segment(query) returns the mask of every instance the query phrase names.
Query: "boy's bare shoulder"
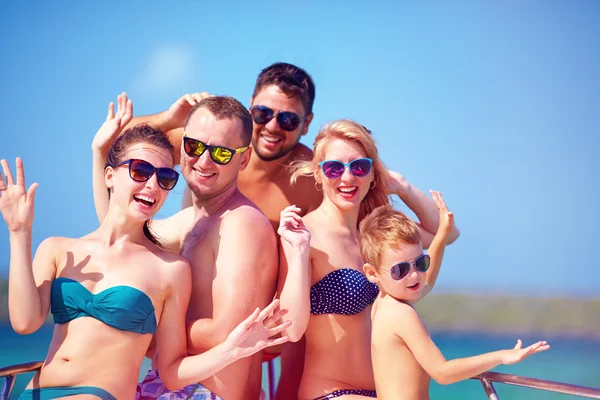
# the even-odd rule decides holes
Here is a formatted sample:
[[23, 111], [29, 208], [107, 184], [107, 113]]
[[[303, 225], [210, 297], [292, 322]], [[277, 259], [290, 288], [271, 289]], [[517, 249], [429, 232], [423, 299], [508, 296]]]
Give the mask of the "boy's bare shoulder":
[[414, 307], [407, 303], [395, 299], [388, 295], [384, 298], [380, 299], [377, 309], [373, 317], [373, 326], [386, 326], [392, 328], [396, 332], [407, 326], [417, 321], [420, 321], [420, 317]]

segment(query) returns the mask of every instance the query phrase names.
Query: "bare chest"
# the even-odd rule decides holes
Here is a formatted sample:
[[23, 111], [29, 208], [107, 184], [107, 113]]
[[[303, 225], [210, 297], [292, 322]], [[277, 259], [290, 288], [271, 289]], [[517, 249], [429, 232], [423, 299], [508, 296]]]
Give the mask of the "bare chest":
[[323, 232], [322, 234], [317, 233], [312, 235], [311, 259], [312, 269], [312, 284], [316, 283], [326, 275], [335, 270], [347, 268], [355, 269], [362, 273], [362, 260], [357, 242], [352, 239], [336, 237]]
[[265, 215], [276, 229], [279, 223], [280, 212], [285, 208], [293, 204], [301, 208], [301, 216], [307, 213], [311, 207], [311, 198], [307, 194], [306, 190], [300, 185], [290, 185], [289, 181], [289, 177], [286, 173], [281, 179], [274, 181], [253, 182], [248, 180], [240, 180], [239, 187], [242, 193], [252, 201]]

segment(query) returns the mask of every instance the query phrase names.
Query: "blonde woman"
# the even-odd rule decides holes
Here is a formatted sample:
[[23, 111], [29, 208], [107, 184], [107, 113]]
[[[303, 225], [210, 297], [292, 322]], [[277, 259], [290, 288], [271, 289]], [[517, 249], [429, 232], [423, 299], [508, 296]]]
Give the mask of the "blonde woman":
[[[427, 246], [437, 229], [439, 221], [437, 208], [432, 199], [406, 181], [401, 175], [387, 170], [379, 157], [375, 142], [369, 131], [355, 121], [343, 120], [333, 122], [325, 126], [315, 139], [313, 161], [298, 164], [292, 179], [309, 175], [314, 176], [318, 189], [323, 191], [323, 201], [317, 209], [302, 218], [298, 216], [299, 210], [293, 206], [286, 208], [281, 214], [280, 230], [282, 250], [279, 287], [281, 306], [289, 310], [287, 318], [294, 324], [285, 331], [291, 341], [299, 341], [304, 333], [306, 340], [303, 374], [298, 393], [299, 399], [363, 399], [376, 397], [370, 350], [371, 326], [370, 313], [371, 305], [379, 293], [377, 286], [366, 279], [362, 272], [363, 268], [358, 239], [358, 223], [376, 207], [389, 203], [388, 194], [397, 193], [419, 218], [419, 225]], [[298, 255], [294, 243], [307, 235], [310, 240], [310, 251]], [[431, 268], [427, 275], [431, 287], [434, 283], [438, 271]], [[451, 241], [459, 235], [456, 230], [451, 235]]]

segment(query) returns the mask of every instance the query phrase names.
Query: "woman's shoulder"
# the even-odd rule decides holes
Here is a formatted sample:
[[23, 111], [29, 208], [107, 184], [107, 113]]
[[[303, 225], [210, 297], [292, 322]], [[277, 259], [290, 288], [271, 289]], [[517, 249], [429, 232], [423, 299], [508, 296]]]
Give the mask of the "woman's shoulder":
[[153, 250], [161, 273], [165, 279], [181, 279], [190, 274], [190, 265], [187, 259], [181, 255], [164, 250], [157, 247]]
[[82, 239], [78, 238], [61, 237], [57, 236], [52, 236], [54, 237], [49, 237], [43, 240], [39, 245], [38, 250], [42, 249], [51, 250], [58, 252], [75, 244]]

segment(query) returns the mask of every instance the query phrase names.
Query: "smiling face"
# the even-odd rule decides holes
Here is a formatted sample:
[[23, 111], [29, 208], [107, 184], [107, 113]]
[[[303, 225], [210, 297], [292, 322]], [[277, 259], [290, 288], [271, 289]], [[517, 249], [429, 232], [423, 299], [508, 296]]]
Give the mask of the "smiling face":
[[[225, 165], [217, 164], [212, 160], [208, 149], [199, 157], [192, 157], [186, 154], [182, 143], [181, 154], [181, 164], [182, 174], [191, 190], [200, 200], [213, 197], [236, 185], [238, 173], [246, 167], [250, 157], [251, 149], [234, 154], [229, 163]], [[199, 108], [190, 118], [186, 127], [186, 133], [188, 137], [198, 140], [208, 145], [221, 146], [231, 149], [236, 149], [244, 147], [243, 138], [243, 125], [238, 119], [224, 119], [218, 120], [207, 108]]]
[[[413, 302], [417, 301], [421, 297], [426, 280], [426, 272], [421, 272], [415, 269], [413, 261], [424, 253], [421, 244], [400, 244], [395, 249], [385, 248], [381, 254], [380, 265], [376, 267], [365, 265], [365, 273], [370, 281], [377, 283], [382, 292], [391, 296], [400, 301]], [[410, 270], [406, 276], [399, 280], [394, 280], [390, 271], [393, 266], [402, 262], [409, 262], [411, 266]]]
[[301, 137], [306, 134], [313, 116], [312, 114], [307, 115], [303, 105], [302, 100], [298, 97], [290, 97], [275, 85], [268, 85], [263, 88], [255, 97], [251, 99], [251, 106], [262, 106], [267, 107], [276, 112], [292, 112], [299, 116], [301, 121], [297, 128], [292, 131], [287, 131], [281, 128], [275, 117], [265, 124], [253, 123], [252, 144], [253, 149], [260, 158], [265, 161], [269, 161], [278, 159], [289, 153], [298, 143]]
[[[318, 183], [322, 184], [324, 196], [335, 205], [342, 210], [350, 210], [354, 209], [358, 210], [361, 202], [365, 197], [369, 190], [374, 177], [372, 169], [366, 176], [362, 177], [355, 176], [351, 173], [350, 168], [346, 166], [341, 176], [337, 178], [327, 178], [320, 167], [315, 178]], [[318, 162], [332, 160], [339, 161], [346, 164], [358, 159], [368, 158], [363, 148], [357, 143], [338, 138], [332, 138], [325, 144], [322, 157], [319, 158]]]
[[[133, 220], [142, 222], [152, 218], [164, 203], [169, 192], [159, 185], [156, 171], [146, 182], [140, 182], [131, 178], [129, 171], [129, 163], [114, 168], [108, 166], [105, 171], [105, 182], [111, 193], [109, 207], [116, 207]], [[137, 143], [128, 147], [124, 153], [123, 160], [135, 159], [142, 160], [157, 168], [173, 168], [173, 159], [169, 150], [147, 143]]]

